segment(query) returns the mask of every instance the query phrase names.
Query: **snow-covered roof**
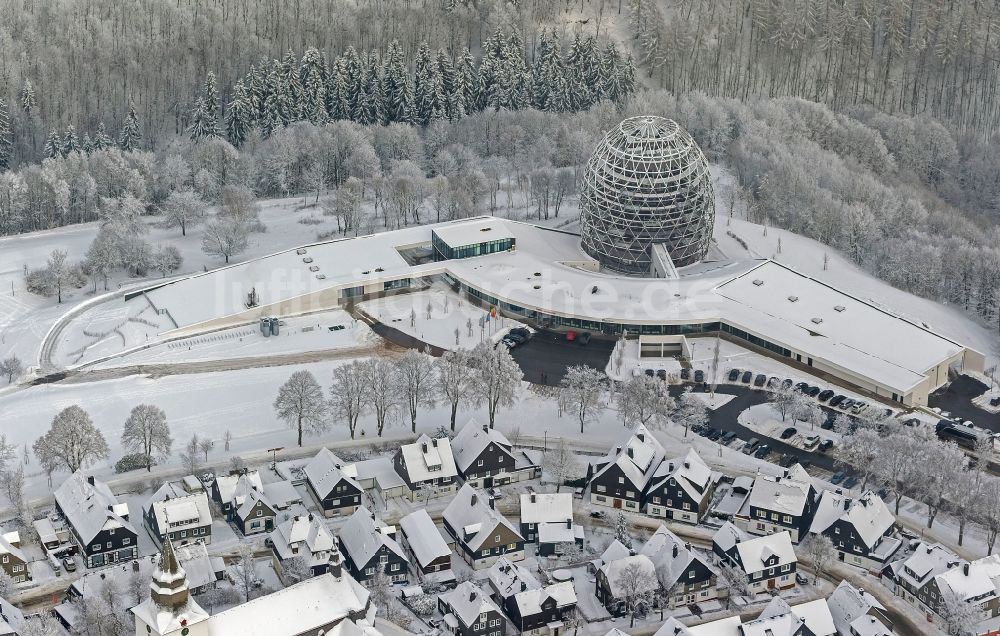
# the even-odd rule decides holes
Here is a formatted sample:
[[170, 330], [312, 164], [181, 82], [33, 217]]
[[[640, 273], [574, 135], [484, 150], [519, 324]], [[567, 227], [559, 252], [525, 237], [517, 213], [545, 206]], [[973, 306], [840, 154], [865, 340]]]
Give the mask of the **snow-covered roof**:
[[584, 539], [584, 527], [569, 520], [568, 520], [564, 522], [550, 522], [538, 524], [537, 528], [538, 532], [537, 537], [538, 544], [549, 544], [572, 543]]
[[164, 483], [144, 504], [144, 510], [148, 513], [151, 509], [155, 516], [160, 533], [166, 533], [169, 528], [178, 528], [211, 525], [212, 519], [208, 498], [204, 490], [189, 492], [185, 490], [182, 481]]
[[530, 523], [563, 522], [573, 519], [573, 493], [521, 493], [520, 498], [520, 523]]
[[[95, 571], [89, 571], [72, 583], [71, 588], [78, 594], [85, 597], [97, 596], [101, 593], [107, 581], [111, 581], [121, 589], [127, 589], [129, 579], [137, 572], [142, 581], [149, 581], [160, 557], [156, 554], [134, 560], [121, 562]], [[200, 588], [217, 580], [223, 569], [208, 553], [206, 545], [200, 540], [183, 546], [172, 546], [178, 564], [184, 570], [189, 588]]]
[[811, 482], [788, 476], [784, 477], [758, 474], [755, 480], [748, 499], [749, 505], [771, 511], [794, 516], [801, 516], [809, 502]]
[[392, 458], [387, 456], [379, 456], [348, 465], [343, 468], [345, 474], [357, 481], [364, 488], [377, 488], [384, 491], [405, 487], [406, 484], [402, 477], [397, 473]]
[[[965, 347], [873, 304], [770, 260], [749, 259], [691, 271], [672, 279], [630, 277], [571, 266], [575, 263], [595, 262], [581, 249], [579, 235], [495, 217], [480, 217], [313, 244], [150, 287], [129, 302], [146, 302], [168, 310], [179, 328], [199, 329], [221, 317], [250, 321], [257, 317], [257, 310], [245, 307], [246, 295], [255, 289], [260, 307], [295, 300], [308, 308], [310, 295], [401, 279], [447, 274], [503, 302], [552, 315], [632, 325], [705, 323], [723, 321], [762, 339], [808, 354], [828, 367], [861, 376], [904, 395], [926, 379], [929, 370], [962, 354]], [[400, 255], [400, 248], [430, 244], [432, 235], [482, 238], [484, 226], [492, 228], [487, 234], [516, 238], [517, 250], [474, 257], [411, 265]]]
[[342, 546], [357, 567], [362, 568], [370, 561], [383, 546], [403, 559], [409, 561], [405, 553], [398, 543], [390, 534], [392, 528], [383, 522], [364, 506], [360, 506], [341, 527], [338, 534]]
[[320, 449], [316, 456], [305, 465], [303, 469], [307, 479], [317, 494], [324, 498], [339, 484], [341, 480], [345, 480], [357, 489], [362, 490], [352, 475], [348, 475], [348, 471], [344, 462], [326, 447]]
[[601, 555], [599, 560], [603, 563], [609, 563], [616, 560], [624, 558], [632, 554], [632, 550], [623, 544], [617, 539], [613, 539], [605, 550]]
[[104, 482], [92, 477], [85, 477], [81, 471], [76, 471], [57, 488], [54, 494], [55, 500], [71, 525], [84, 543], [89, 543], [102, 529], [123, 528], [135, 534], [135, 529], [128, 520], [129, 515], [127, 503], [121, 503]]
[[791, 607], [782, 597], [773, 598], [757, 618], [743, 622], [739, 632], [743, 636], [794, 636], [802, 633], [801, 628], [803, 623], [810, 633], [816, 636], [834, 636], [836, 632], [831, 615], [824, 599], [818, 599]]
[[28, 563], [28, 560], [19, 546], [20, 542], [20, 536], [16, 530], [11, 532], [3, 532], [0, 536], [0, 555], [10, 555], [24, 563]]
[[299, 556], [307, 556], [312, 558], [311, 565], [315, 565], [328, 560], [328, 553], [334, 548], [335, 540], [321, 517], [310, 514], [293, 517], [277, 525], [270, 535], [273, 548], [281, 560], [285, 560]]
[[258, 501], [262, 503], [273, 511], [274, 507], [263, 492], [256, 490], [250, 490], [247, 495], [238, 497], [242, 502], [235, 514], [242, 519], [247, 519], [252, 512]]
[[499, 612], [499, 608], [479, 587], [470, 581], [466, 581], [451, 590], [438, 596], [451, 609], [451, 613], [455, 615], [463, 625], [468, 626], [477, 623], [480, 615], [491, 611]]
[[297, 503], [302, 503], [302, 496], [296, 489], [293, 483], [289, 479], [263, 484], [263, 491], [267, 498], [277, 509], [282, 510], [286, 509]]
[[691, 636], [692, 634], [688, 627], [672, 616], [667, 618], [663, 624], [654, 634], [654, 636]]
[[606, 462], [594, 476], [594, 480], [604, 473], [613, 465], [618, 466], [626, 477], [641, 492], [652, 478], [659, 467], [665, 455], [665, 451], [660, 443], [644, 425], [640, 424], [634, 430], [624, 445], [612, 449], [601, 463]]
[[472, 550], [477, 550], [488, 537], [492, 536], [493, 531], [498, 525], [503, 525], [516, 535], [520, 537], [520, 532], [499, 512], [489, 506], [488, 495], [466, 483], [458, 492], [443, 512], [443, 518], [467, 545]]
[[688, 627], [672, 616], [655, 632], [654, 636], [741, 636], [741, 623], [739, 615], [733, 616]]
[[871, 594], [854, 586], [846, 581], [842, 581], [834, 591], [827, 599], [827, 604], [835, 626], [839, 634], [857, 634], [861, 636], [887, 636], [891, 634], [891, 630], [875, 617], [868, 613], [873, 610], [884, 614], [886, 610], [883, 605]]
[[639, 570], [645, 575], [641, 582], [645, 584], [643, 591], [654, 591], [659, 585], [656, 575], [656, 569], [654, 564], [647, 556], [639, 554], [615, 560], [604, 564], [600, 569], [607, 579], [611, 593], [616, 598], [621, 598], [623, 594], [621, 576], [624, 571], [634, 565], [638, 566]]
[[919, 589], [935, 576], [964, 562], [961, 558], [939, 543], [932, 544], [920, 542], [907, 558], [892, 563], [890, 567], [896, 576], [906, 581], [915, 589]]
[[696, 501], [700, 501], [705, 495], [718, 475], [709, 468], [694, 448], [690, 448], [684, 456], [662, 462], [656, 474], [657, 479], [653, 488], [658, 488], [670, 479], [673, 478], [689, 497]]
[[215, 481], [222, 503], [233, 504], [238, 507], [243, 504], [243, 498], [252, 490], [262, 490], [263, 488], [259, 472], [255, 470], [239, 474], [229, 475], [217, 476]]
[[310, 578], [273, 593], [256, 598], [214, 615], [210, 618], [208, 633], [212, 636], [273, 636], [276, 626], [280, 626], [280, 633], [293, 634], [309, 633], [320, 626], [329, 624], [366, 610], [370, 593], [345, 572], [339, 579], [328, 573]]
[[659, 579], [663, 582], [667, 581], [674, 583], [684, 576], [692, 561], [698, 560], [707, 565], [707, 561], [699, 557], [692, 548], [671, 532], [664, 525], [660, 525], [638, 553], [646, 556], [654, 563]]
[[415, 484], [425, 481], [448, 477], [454, 477], [458, 474], [452, 452], [450, 440], [446, 437], [432, 439], [423, 433], [415, 443], [402, 445], [400, 448], [410, 483]]
[[749, 535], [731, 522], [726, 521], [713, 536], [713, 545], [717, 546], [722, 551], [727, 553], [736, 545], [741, 542], [749, 539]]
[[1000, 555], [991, 555], [966, 563], [939, 574], [935, 578], [941, 591], [949, 590], [962, 600], [980, 602], [985, 599], [1000, 595]]
[[400, 527], [407, 544], [421, 566], [425, 566], [437, 559], [443, 557], [450, 557], [451, 550], [441, 535], [437, 527], [425, 509], [421, 508], [401, 518], [399, 522]]
[[433, 232], [450, 247], [468, 246], [490, 241], [507, 239], [515, 236], [504, 222], [496, 223], [492, 218], [474, 219], [467, 223], [460, 223], [446, 224], [434, 226]]
[[22, 612], [0, 596], [0, 636], [5, 636], [9, 634], [17, 634], [21, 633], [25, 620]]
[[514, 599], [522, 618], [542, 613], [542, 604], [550, 598], [554, 600], [557, 608], [564, 608], [577, 604], [577, 599], [574, 586], [572, 581], [562, 581], [547, 586], [514, 593]]
[[526, 568], [509, 560], [504, 556], [500, 556], [488, 571], [488, 579], [492, 588], [500, 598], [504, 599], [523, 591], [540, 589], [542, 586], [540, 581]]
[[[747, 574], [759, 572], [770, 567], [776, 567], [797, 562], [790, 536], [787, 530], [772, 534], [739, 541], [735, 546], [743, 569]], [[763, 562], [773, 556], [778, 556], [776, 563], [769, 566]]]
[[869, 549], [892, 528], [895, 518], [883, 501], [874, 491], [868, 490], [856, 499], [849, 494], [827, 490], [822, 493], [810, 529], [810, 533], [823, 534], [836, 520], [842, 520], [853, 527], [860, 538]]
[[490, 443], [509, 451], [511, 444], [504, 434], [497, 429], [481, 425], [473, 418], [468, 421], [461, 429], [451, 442], [451, 446], [455, 461], [459, 469], [464, 473], [489, 445]]

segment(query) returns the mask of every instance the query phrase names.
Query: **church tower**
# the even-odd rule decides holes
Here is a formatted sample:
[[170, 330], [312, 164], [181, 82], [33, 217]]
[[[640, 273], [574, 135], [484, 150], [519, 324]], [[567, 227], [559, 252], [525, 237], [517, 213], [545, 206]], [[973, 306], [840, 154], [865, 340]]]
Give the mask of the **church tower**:
[[153, 571], [150, 587], [150, 597], [131, 610], [135, 616], [136, 636], [208, 636], [208, 623], [209, 615], [191, 598], [185, 571], [179, 564], [170, 539], [165, 537], [157, 567]]

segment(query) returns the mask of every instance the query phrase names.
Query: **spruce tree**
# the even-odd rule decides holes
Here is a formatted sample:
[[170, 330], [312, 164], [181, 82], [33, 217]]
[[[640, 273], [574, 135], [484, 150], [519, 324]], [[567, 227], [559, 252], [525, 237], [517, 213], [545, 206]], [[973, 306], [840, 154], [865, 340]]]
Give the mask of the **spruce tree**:
[[81, 148], [74, 125], [68, 125], [63, 138], [61, 149], [61, 155], [66, 156], [73, 152], [79, 152]]
[[205, 108], [212, 117], [213, 121], [217, 121], [220, 103], [219, 102], [216, 77], [213, 71], [209, 71], [206, 76], [203, 93], [204, 102]]
[[82, 150], [84, 153], [89, 155], [94, 149], [93, 141], [89, 133], [84, 133], [81, 145]]
[[621, 99], [622, 95], [621, 75], [620, 68], [623, 62], [620, 54], [616, 46], [613, 41], [609, 41], [605, 49], [601, 60], [603, 81], [601, 91], [602, 96], [616, 103]]
[[10, 168], [12, 161], [13, 136], [12, 131], [8, 107], [6, 101], [0, 97], [0, 172], [4, 171]]
[[348, 99], [347, 110], [347, 118], [357, 121], [363, 107], [363, 101], [362, 96], [366, 74], [363, 62], [354, 47], [349, 46], [342, 57], [343, 81]]
[[403, 51], [397, 40], [392, 40], [389, 45], [383, 66], [382, 77], [382, 96], [384, 103], [383, 123], [409, 122], [411, 109], [412, 97]]
[[453, 121], [458, 119], [465, 114], [460, 110], [461, 102], [457, 93], [457, 80], [455, 67], [447, 51], [443, 48], [438, 51], [435, 63], [440, 80], [444, 116]]
[[362, 93], [359, 97], [359, 118], [354, 120], [364, 125], [387, 124], [386, 109], [387, 105], [383, 90], [384, 80], [380, 72], [381, 68], [376, 50], [369, 51], [365, 72], [365, 79], [363, 83]]
[[506, 100], [504, 76], [507, 70], [506, 49], [505, 39], [499, 25], [493, 35], [488, 38], [483, 47], [483, 53], [478, 72], [478, 92], [476, 104], [478, 110], [488, 107], [499, 109]]
[[534, 107], [539, 110], [549, 110], [551, 86], [551, 74], [550, 69], [553, 57], [554, 43], [549, 37], [547, 31], [543, 28], [540, 34], [532, 70], [532, 95]]
[[32, 83], [29, 79], [25, 78], [20, 94], [21, 104], [23, 110], [28, 118], [32, 117], [36, 104], [36, 98]]
[[302, 91], [300, 108], [301, 116], [314, 124], [320, 125], [328, 121], [327, 102], [327, 80], [326, 61], [317, 49], [309, 47], [303, 56], [299, 70], [299, 83]]
[[338, 57], [328, 76], [328, 87], [327, 91], [328, 107], [328, 112], [331, 119], [336, 120], [351, 119], [351, 101], [348, 89], [348, 74], [346, 60], [342, 57]]
[[210, 70], [207, 74], [202, 95], [196, 101], [192, 116], [192, 121], [189, 127], [189, 133], [192, 140], [197, 140], [207, 137], [221, 136], [218, 127], [217, 115], [219, 108], [218, 96], [215, 75]]
[[283, 128], [287, 122], [283, 118], [282, 112], [283, 108], [282, 101], [283, 89], [277, 63], [276, 62], [267, 78], [265, 96], [258, 124], [264, 137], [268, 137], [276, 130]]
[[279, 63], [277, 62], [277, 73], [279, 82], [276, 87], [280, 109], [281, 119], [285, 125], [304, 118], [303, 111], [302, 88], [299, 78], [297, 60], [294, 54], [290, 49]]
[[46, 157], [52, 159], [61, 156], [61, 142], [57, 132], [53, 127], [50, 132], [43, 149]]
[[476, 66], [475, 60], [467, 47], [461, 55], [456, 68], [455, 81], [455, 91], [457, 99], [457, 105], [463, 115], [480, 110], [481, 78], [479, 71]]
[[264, 106], [268, 91], [266, 67], [267, 62], [263, 60], [259, 65], [252, 65], [246, 76], [245, 85], [247, 89], [248, 98], [252, 114], [252, 123], [256, 125], [263, 118]]
[[118, 143], [119, 147], [125, 151], [132, 151], [137, 149], [142, 137], [141, 134], [138, 121], [133, 102], [130, 101], [129, 109], [119, 136]]
[[228, 104], [225, 116], [226, 134], [231, 144], [238, 148], [244, 143], [252, 127], [253, 115], [253, 110], [247, 90], [241, 79], [234, 87], [232, 100]]
[[430, 50], [426, 43], [421, 43], [416, 55], [413, 88], [413, 122], [425, 127], [431, 120], [435, 109], [441, 111], [442, 105], [441, 84], [437, 65], [431, 56]]
[[103, 122], [99, 122], [93, 141], [93, 150], [104, 150], [111, 147], [113, 143], [109, 136], [107, 135], [105, 126]]

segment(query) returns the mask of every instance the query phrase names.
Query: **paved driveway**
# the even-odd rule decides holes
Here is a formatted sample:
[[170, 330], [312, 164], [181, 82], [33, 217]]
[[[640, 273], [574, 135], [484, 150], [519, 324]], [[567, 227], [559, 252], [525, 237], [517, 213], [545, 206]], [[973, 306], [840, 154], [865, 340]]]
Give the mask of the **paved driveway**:
[[567, 342], [564, 335], [538, 331], [529, 342], [514, 349], [511, 354], [521, 367], [526, 381], [537, 384], [558, 385], [569, 366], [585, 365], [603, 371], [609, 362], [614, 345], [614, 341], [593, 339], [587, 345], [582, 345], [575, 341]]
[[961, 375], [944, 388], [940, 389], [929, 396], [929, 406], [938, 408], [951, 413], [954, 418], [972, 421], [975, 425], [983, 427], [995, 432], [1000, 432], [1000, 415], [987, 412], [972, 404], [971, 400], [986, 391], [987, 386], [981, 382], [968, 376]]

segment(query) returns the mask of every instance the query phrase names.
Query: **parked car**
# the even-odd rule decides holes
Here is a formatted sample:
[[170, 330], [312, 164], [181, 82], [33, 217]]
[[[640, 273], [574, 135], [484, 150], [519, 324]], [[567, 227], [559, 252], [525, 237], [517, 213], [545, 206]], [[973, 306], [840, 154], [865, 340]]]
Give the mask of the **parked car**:
[[776, 376], [771, 376], [768, 380], [766, 386], [767, 389], [772, 390], [776, 389], [780, 384], [780, 379]]
[[793, 465], [796, 461], [795, 456], [788, 454], [782, 454], [778, 462], [780, 467], [787, 468]]
[[527, 341], [527, 338], [519, 334], [509, 333], [500, 341], [510, 349], [514, 349]]
[[753, 383], [755, 387], [763, 387], [767, 380], [767, 376], [763, 374], [758, 374], [755, 378]]
[[821, 391], [819, 387], [813, 386], [809, 386], [802, 392], [810, 397], [816, 397]]
[[780, 438], [784, 440], [790, 439], [792, 437], [799, 431], [794, 427], [788, 427], [784, 429], [780, 435]]
[[850, 475], [842, 484], [844, 488], [852, 488], [857, 485], [858, 481], [857, 477]]
[[578, 344], [584, 346], [590, 342], [592, 338], [592, 334], [589, 332], [582, 332], [577, 339]]
[[735, 432], [731, 431], [726, 431], [720, 439], [720, 442], [727, 445], [733, 441], [737, 436]]
[[695, 382], [699, 383], [703, 383], [704, 381], [705, 375], [703, 370], [696, 370], [694, 373], [694, 378]]
[[728, 381], [733, 382], [737, 381], [740, 375], [740, 369], [733, 368], [735, 369], [731, 369], [728, 375]]
[[660, 369], [656, 371], [656, 377], [661, 380], [665, 381], [667, 378], [667, 373], [665, 369]]
[[818, 446], [817, 450], [824, 453], [830, 450], [834, 445], [833, 441], [829, 439], [824, 439]]
[[838, 394], [830, 399], [829, 404], [831, 407], [835, 407], [839, 405], [842, 401], [846, 399], [843, 395]]
[[706, 426], [701, 424], [696, 424], [692, 426], [691, 427], [691, 431], [697, 434], [699, 434], [706, 429]]
[[800, 585], [805, 585], [809, 583], [808, 579], [800, 573], [796, 572], [795, 577], [796, 583]]
[[708, 440], [709, 439], [713, 441], [718, 441], [722, 437], [723, 433], [722, 431], [714, 428], [708, 436]]
[[842, 410], [848, 410], [854, 405], [855, 401], [850, 398], [846, 398], [837, 406]]
[[765, 458], [770, 454], [771, 450], [768, 445], [765, 444], [758, 447], [756, 451], [753, 454], [755, 458], [761, 459]]
[[821, 424], [821, 429], [826, 430], [832, 430], [834, 427], [834, 419], [829, 417]]
[[575, 341], [577, 337], [577, 333], [576, 332], [571, 330], [572, 331], [567, 331], [565, 335], [565, 340], [569, 342], [571, 342]]
[[741, 380], [744, 384], [749, 384], [751, 381], [753, 377], [753, 373], [748, 370], [743, 373]]
[[806, 390], [809, 386], [808, 383], [804, 382], [799, 382], [795, 384], [795, 390], [802, 392]]
[[75, 561], [72, 557], [67, 556], [63, 558], [62, 563], [67, 572], [75, 572], [77, 568], [77, 565]]
[[865, 402], [861, 401], [857, 401], [851, 409], [854, 414], [859, 414], [865, 410], [869, 405]]
[[649, 377], [655, 377], [655, 371], [656, 370], [648, 368], [644, 370], [645, 375]]
[[682, 380], [689, 380], [690, 378], [690, 369], [685, 367], [682, 367], [680, 371], [680, 376]]
[[812, 435], [805, 436], [803, 440], [803, 447], [806, 449], [811, 449], [817, 446], [820, 442], [820, 437], [814, 434], [810, 434]]
[[793, 386], [793, 381], [790, 379], [786, 379], [782, 381], [781, 386], [782, 390], [787, 390]]
[[995, 397], [990, 400], [990, 405], [994, 407], [1000, 406], [1000, 396], [996, 397]]
[[759, 439], [755, 437], [751, 437], [743, 447], [742, 452], [747, 455], [751, 454], [754, 450], [760, 443]]
[[509, 334], [517, 335], [523, 337], [526, 341], [531, 339], [532, 332], [528, 328], [522, 327], [515, 327], [510, 330]]
[[604, 518], [607, 516], [606, 512], [599, 510], [594, 510], [590, 511], [590, 517], [595, 518]]
[[909, 418], [903, 421], [904, 426], [915, 427], [919, 425], [920, 421], [918, 418]]
[[834, 396], [834, 391], [830, 390], [831, 389], [827, 389], [820, 392], [817, 397], [818, 397], [819, 401], [824, 402], [828, 400]]

